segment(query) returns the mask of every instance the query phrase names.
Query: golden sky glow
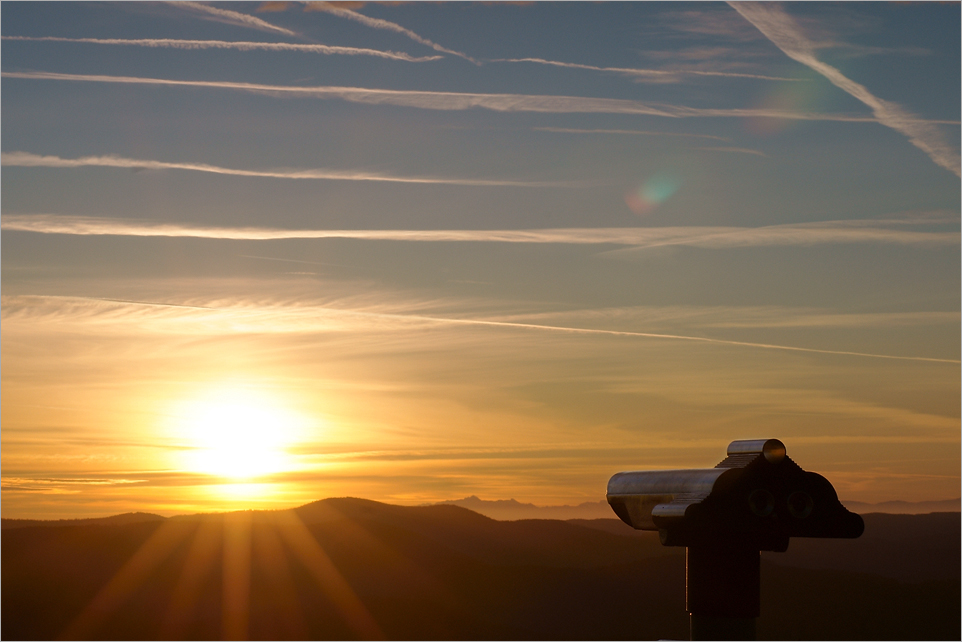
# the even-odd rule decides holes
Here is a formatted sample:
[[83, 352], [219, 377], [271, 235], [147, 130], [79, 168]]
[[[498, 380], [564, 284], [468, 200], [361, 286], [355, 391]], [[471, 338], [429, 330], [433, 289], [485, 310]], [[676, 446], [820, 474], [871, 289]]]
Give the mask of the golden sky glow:
[[960, 478], [959, 44], [958, 5], [801, 4], [738, 10], [720, 3], [687, 7], [653, 3], [497, 5], [366, 5], [355, 10], [255, 12], [255, 5], [223, 4], [224, 13], [174, 5], [62, 5], [55, 19], [30, 3], [3, 3], [2, 462], [3, 517], [72, 517], [140, 510], [164, 513], [291, 506], [334, 495], [413, 504], [469, 496], [559, 505], [601, 500], [610, 474], [626, 469], [713, 466], [733, 438], [779, 437], [802, 467], [828, 476], [844, 501], [931, 500], [958, 497]]

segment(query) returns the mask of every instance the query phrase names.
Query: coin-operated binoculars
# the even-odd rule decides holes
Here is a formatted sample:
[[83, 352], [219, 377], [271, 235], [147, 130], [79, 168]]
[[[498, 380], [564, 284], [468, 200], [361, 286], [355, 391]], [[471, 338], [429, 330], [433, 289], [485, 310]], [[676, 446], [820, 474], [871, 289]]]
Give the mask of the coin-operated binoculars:
[[687, 546], [686, 596], [693, 640], [755, 640], [755, 622], [760, 610], [760, 551], [786, 551], [791, 537], [858, 538], [864, 530], [863, 518], [843, 508], [831, 483], [816, 473], [806, 472], [787, 456], [785, 445], [777, 439], [735, 440], [728, 446], [727, 457], [713, 469], [639, 471], [616, 473], [608, 483], [607, 502], [624, 522], [636, 529], [658, 531], [663, 546]]

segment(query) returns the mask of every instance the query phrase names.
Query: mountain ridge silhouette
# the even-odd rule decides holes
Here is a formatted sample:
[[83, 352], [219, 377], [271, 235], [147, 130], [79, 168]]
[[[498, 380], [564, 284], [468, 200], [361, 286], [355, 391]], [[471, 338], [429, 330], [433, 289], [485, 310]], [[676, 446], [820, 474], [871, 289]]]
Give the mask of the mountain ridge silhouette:
[[[684, 549], [661, 547], [656, 533], [638, 532], [616, 520], [495, 520], [457, 506], [398, 506], [354, 498], [329, 498], [291, 509], [186, 515], [160, 519], [128, 518], [123, 521], [3, 528], [0, 636], [6, 639], [50, 639], [64, 637], [107, 639], [221, 639], [231, 545], [242, 532], [249, 543], [249, 636], [253, 639], [356, 639], [361, 637], [327, 585], [318, 580], [318, 550], [389, 639], [685, 639], [688, 621], [684, 609]], [[849, 549], [832, 547], [832, 540], [793, 540], [788, 553], [763, 557], [761, 639], [959, 639], [959, 513], [920, 515], [866, 515], [866, 534]], [[113, 603], [102, 598], [133, 568], [142, 569], [135, 582], [128, 582]], [[907, 557], [906, 565], [893, 564], [893, 554]], [[192, 599], [181, 599], [192, 581]], [[158, 554], [158, 541], [170, 544]], [[208, 546], [207, 558], [196, 553]]]

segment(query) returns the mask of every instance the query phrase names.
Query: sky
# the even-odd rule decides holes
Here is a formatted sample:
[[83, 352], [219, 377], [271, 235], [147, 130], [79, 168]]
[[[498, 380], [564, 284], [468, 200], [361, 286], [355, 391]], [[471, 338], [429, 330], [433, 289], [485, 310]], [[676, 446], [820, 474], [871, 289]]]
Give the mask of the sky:
[[2, 513], [5, 518], [67, 518], [145, 511], [163, 514], [294, 506], [325, 497], [350, 496], [409, 505], [476, 496], [552, 505], [604, 500], [607, 479], [622, 470], [712, 467], [732, 439], [780, 438], [795, 462], [830, 479], [843, 501], [936, 500], [960, 495], [960, 5], [932, 3], [163, 3], [2, 3], [2, 174], [2, 433]]

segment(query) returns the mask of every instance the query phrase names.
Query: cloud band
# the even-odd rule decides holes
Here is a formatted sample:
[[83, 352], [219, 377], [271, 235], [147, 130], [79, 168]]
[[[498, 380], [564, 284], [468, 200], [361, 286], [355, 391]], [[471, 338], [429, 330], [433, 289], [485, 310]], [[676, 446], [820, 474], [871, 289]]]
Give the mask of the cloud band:
[[516, 243], [607, 244], [632, 246], [622, 252], [654, 247], [683, 246], [710, 249], [768, 246], [802, 246], [824, 244], [853, 244], [864, 243], [939, 246], [959, 245], [961, 235], [956, 232], [924, 232], [868, 226], [847, 222], [770, 226], [757, 228], [715, 227], [587, 228], [511, 230], [287, 230], [274, 228], [193, 226], [142, 220], [35, 214], [5, 214], [0, 221], [2, 230], [52, 234], [157, 237], [185, 237], [230, 240], [261, 240], [338, 238], [347, 239], [434, 242], [493, 242]]
[[430, 177], [408, 177], [377, 173], [347, 170], [305, 169], [248, 170], [227, 168], [201, 163], [176, 163], [153, 160], [133, 159], [110, 155], [104, 156], [90, 156], [73, 159], [66, 159], [56, 156], [43, 156], [25, 152], [7, 152], [0, 154], [0, 162], [3, 166], [14, 167], [76, 168], [85, 167], [104, 167], [133, 169], [178, 170], [193, 171], [233, 176], [307, 180], [361, 181], [469, 186], [532, 187], [562, 187], [585, 186], [585, 182], [531, 182], [506, 180]]
[[[194, 81], [139, 77], [38, 72], [3, 72], [1, 77], [21, 79], [191, 87], [240, 91], [275, 96], [298, 96], [325, 99], [341, 99], [349, 102], [376, 105], [389, 105], [424, 109], [450, 111], [480, 108], [503, 112], [574, 113], [597, 113], [643, 115], [676, 118], [709, 117], [757, 118], [761, 117], [797, 120], [877, 123], [876, 117], [844, 114], [801, 112], [772, 109], [742, 108], [728, 109], [699, 108], [621, 99], [550, 95], [497, 94], [375, 89], [352, 87], [328, 86], [307, 87], [221, 81]], [[957, 121], [920, 121], [916, 122], [958, 124]]]

